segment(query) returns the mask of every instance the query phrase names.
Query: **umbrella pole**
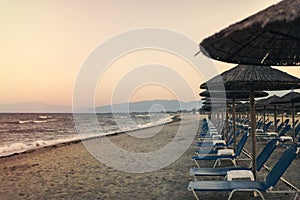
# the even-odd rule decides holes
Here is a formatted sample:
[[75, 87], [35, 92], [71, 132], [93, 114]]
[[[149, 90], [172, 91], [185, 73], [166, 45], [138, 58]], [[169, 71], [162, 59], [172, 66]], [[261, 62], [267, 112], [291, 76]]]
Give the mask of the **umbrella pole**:
[[294, 102], [292, 102], [292, 117], [293, 131], [292, 129], [293, 133], [292, 134], [294, 135], [292, 135], [294, 143], [295, 141], [295, 111]]
[[278, 106], [274, 105], [274, 127], [276, 133], [277, 131], [277, 107]]
[[265, 120], [265, 104], [263, 107], [263, 127], [265, 123], [266, 118]]
[[234, 150], [236, 153], [236, 111], [235, 102], [235, 98], [232, 98], [232, 107], [233, 113], [232, 111], [233, 125], [233, 130], [234, 146]]
[[226, 99], [226, 120], [225, 118], [226, 122], [226, 131], [225, 135], [226, 139], [226, 144], [228, 144], [229, 140], [228, 142], [229, 137], [228, 139], [229, 129], [229, 115], [228, 110], [229, 112], [228, 106], [228, 102]]
[[252, 148], [252, 171], [255, 179], [256, 181], [256, 138], [255, 129], [256, 125], [255, 116], [255, 107], [254, 96], [254, 92], [252, 89], [250, 92], [250, 99], [251, 121], [251, 130]]
[[221, 124], [220, 128], [222, 132], [223, 135], [224, 133], [224, 129], [223, 131], [224, 123], [224, 108], [222, 108], [221, 111]]

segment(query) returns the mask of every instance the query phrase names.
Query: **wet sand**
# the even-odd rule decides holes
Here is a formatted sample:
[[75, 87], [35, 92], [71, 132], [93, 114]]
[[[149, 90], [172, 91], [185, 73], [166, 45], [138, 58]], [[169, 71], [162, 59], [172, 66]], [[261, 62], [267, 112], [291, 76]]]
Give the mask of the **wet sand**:
[[[194, 180], [189, 175], [189, 169], [195, 165], [191, 158], [195, 149], [194, 144], [177, 160], [170, 165], [157, 171], [142, 173], [131, 173], [119, 171], [105, 165], [93, 157], [81, 142], [68, 145], [59, 145], [0, 159], [0, 199], [4, 200], [13, 199], [146, 199], [195, 199], [192, 193], [186, 189], [190, 180]], [[165, 125], [156, 136], [146, 140], [140, 139], [133, 139], [125, 134], [114, 135], [108, 138], [113, 142], [122, 148], [134, 152], [148, 152], [162, 147], [172, 140], [180, 125], [188, 129], [190, 124], [196, 123], [200, 116], [190, 116], [180, 122], [175, 122]], [[300, 171], [299, 163], [299, 159], [294, 162], [285, 175], [300, 187], [300, 181], [298, 175]], [[199, 194], [200, 199], [227, 199], [229, 193], [219, 192], [206, 192]], [[235, 194], [233, 199], [258, 199], [253, 197], [251, 193]], [[264, 195], [268, 199], [291, 199], [292, 195], [286, 195]], [[160, 127], [155, 127], [137, 131], [136, 134], [155, 131]], [[277, 153], [271, 158], [270, 167], [278, 157], [283, 148], [279, 148]], [[201, 166], [205, 167], [210, 166], [211, 162], [202, 162]], [[267, 173], [263, 171], [259, 176], [261, 179]], [[95, 142], [102, 139], [100, 138], [92, 140]], [[263, 147], [263, 144], [259, 144], [259, 148]], [[250, 164], [246, 162], [240, 164]]]

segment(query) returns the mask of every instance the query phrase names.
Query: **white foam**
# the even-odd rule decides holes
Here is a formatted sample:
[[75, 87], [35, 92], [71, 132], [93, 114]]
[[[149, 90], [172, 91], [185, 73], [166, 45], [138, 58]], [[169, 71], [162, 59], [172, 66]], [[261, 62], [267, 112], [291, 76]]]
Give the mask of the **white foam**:
[[48, 119], [53, 117], [51, 116], [46, 116], [42, 115], [37, 118], [42, 119]]
[[40, 116], [37, 118], [42, 119], [47, 119], [49, 117], [47, 116]]
[[17, 122], [20, 124], [22, 124], [34, 122], [31, 120], [21, 120]]
[[14, 153], [17, 153], [22, 152], [26, 150], [26, 148], [28, 148], [26, 144], [18, 142], [19, 143], [15, 143], [3, 146], [0, 147], [0, 157], [3, 156], [10, 155]]
[[25, 151], [39, 148], [49, 146], [66, 142], [70, 142], [76, 140], [80, 139], [79, 138], [73, 137], [72, 138], [68, 138], [53, 140], [45, 141], [47, 140], [37, 140], [32, 142], [24, 143], [19, 142], [5, 145], [4, 146], [0, 146], [0, 157], [11, 155], [17, 153], [25, 152]]

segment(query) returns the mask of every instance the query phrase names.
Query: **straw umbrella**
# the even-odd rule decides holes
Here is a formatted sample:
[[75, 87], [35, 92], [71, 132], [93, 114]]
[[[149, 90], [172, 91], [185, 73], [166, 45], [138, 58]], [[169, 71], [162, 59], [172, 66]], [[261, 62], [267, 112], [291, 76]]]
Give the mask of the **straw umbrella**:
[[212, 120], [210, 119], [212, 119], [211, 116], [211, 112], [213, 108], [212, 109], [212, 104], [213, 106], [215, 108], [224, 107], [225, 104], [221, 104], [217, 102], [214, 102], [213, 104], [211, 102], [204, 100], [206, 101], [202, 102], [202, 107], [200, 108], [204, 111], [210, 112], [208, 114], [208, 119]]
[[276, 90], [285, 90], [293, 88], [300, 88], [300, 79], [297, 78], [279, 70], [272, 68], [268, 66], [257, 66], [239, 65], [227, 71], [226, 71], [219, 75], [200, 85], [200, 88], [203, 89], [216, 90], [222, 86], [227, 90], [249, 91], [250, 100], [251, 120], [252, 146], [252, 168], [254, 176], [256, 176], [256, 142], [255, 129], [256, 127], [255, 114], [254, 91], [258, 91], [265, 90], [269, 91]]
[[[222, 96], [223, 102], [227, 102], [225, 104], [225, 127], [226, 125], [225, 137], [224, 135], [226, 143], [228, 143], [228, 138], [229, 126], [228, 122], [229, 118], [229, 113], [228, 106], [229, 108], [228, 101], [225, 101], [225, 99], [223, 99], [224, 98], [224, 94], [221, 94]], [[201, 96], [205, 96], [207, 98], [211, 97], [210, 96], [208, 91], [205, 91], [199, 94]], [[213, 104], [215, 104], [215, 101], [213, 97]]]
[[[222, 122], [223, 122], [223, 114], [221, 114], [222, 121], [221, 119], [220, 121], [220, 112], [224, 112], [224, 107], [226, 107], [227, 103], [225, 99], [219, 99], [207, 97], [200, 99], [204, 102], [201, 103], [204, 105], [208, 105], [210, 110], [210, 115], [212, 115], [214, 113], [215, 118], [211, 118], [215, 123], [217, 126], [216, 128], [220, 131], [222, 126], [223, 125], [219, 123]], [[214, 110], [214, 112], [211, 111]], [[225, 138], [225, 135], [224, 136]]]
[[[226, 103], [226, 142], [228, 142], [229, 125], [228, 122], [228, 107], [229, 109], [228, 101], [229, 103], [228, 99], [232, 100], [231, 101], [232, 109], [233, 134], [234, 142], [234, 150], [236, 150], [236, 134], [235, 136], [236, 130], [236, 104], [241, 104], [241, 102], [236, 102], [236, 100], [241, 100], [239, 101], [247, 100], [250, 98], [249, 93], [245, 93], [244, 91], [228, 91], [228, 90], [224, 92], [222, 91], [211, 91], [205, 90], [207, 91], [202, 92], [199, 94], [200, 96], [211, 97], [218, 99], [222, 99], [225, 96], [227, 100]], [[268, 93], [261, 91], [256, 91], [255, 90], [254, 95], [255, 98], [268, 96]]]
[[[249, 93], [245, 93], [245, 91], [232, 90], [218, 91], [213, 90], [209, 91], [210, 90], [206, 90], [200, 93], [199, 92], [199, 96], [205, 97], [209, 97], [217, 99], [227, 98], [226, 99], [232, 100], [232, 98], [240, 100], [248, 100], [249, 98]], [[265, 97], [269, 95], [268, 94], [267, 92], [260, 91], [256, 91], [254, 92], [255, 98]]]
[[232, 63], [253, 65], [296, 66], [300, 65], [300, 0], [285, 0], [281, 2], [255, 14], [239, 22], [234, 24], [203, 40], [200, 44], [200, 51], [207, 56], [217, 60]]
[[300, 98], [300, 93], [292, 91], [283, 96], [279, 99], [276, 101], [274, 101], [270, 104], [280, 104], [291, 103], [292, 113], [292, 119], [293, 129], [293, 133], [292, 138], [293, 136], [293, 141], [295, 141], [295, 108], [294, 104], [297, 102], [300, 102], [300, 101], [297, 100], [297, 98]]
[[263, 108], [263, 121], [265, 125], [265, 113], [267, 106], [273, 106], [274, 107], [273, 111], [274, 109], [274, 122], [275, 132], [277, 128], [277, 106], [278, 105], [274, 104], [271, 105], [271, 103], [279, 100], [280, 98], [280, 97], [276, 95], [272, 95], [274, 96], [271, 96], [265, 99], [258, 100], [256, 104], [258, 106], [262, 106]]
[[[208, 92], [206, 93], [200, 93], [200, 95], [204, 95], [209, 96], [201, 99], [202, 100], [206, 100], [204, 103], [204, 104], [209, 105], [216, 105], [223, 108], [225, 107], [226, 108], [225, 113], [225, 123], [226, 129], [225, 134], [223, 131], [223, 136], [225, 139], [226, 143], [228, 143], [229, 125], [229, 109], [230, 105], [234, 105], [236, 102], [231, 100], [231, 99], [221, 97], [225, 94], [223, 92], [215, 93], [213, 94], [214, 98], [209, 97], [210, 95], [210, 93]], [[235, 122], [235, 117], [233, 113], [233, 125]], [[234, 143], [234, 150], [236, 145]], [[234, 131], [235, 133], [235, 128]]]

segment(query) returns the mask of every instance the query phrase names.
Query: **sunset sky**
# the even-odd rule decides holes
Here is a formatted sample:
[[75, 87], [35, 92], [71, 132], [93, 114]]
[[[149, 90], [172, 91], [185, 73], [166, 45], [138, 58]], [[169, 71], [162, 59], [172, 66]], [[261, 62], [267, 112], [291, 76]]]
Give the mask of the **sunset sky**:
[[[0, 64], [1, 68], [0, 79], [0, 104], [41, 101], [58, 105], [71, 106], [74, 86], [78, 74], [82, 65], [93, 50], [102, 43], [120, 33], [144, 27], [154, 27], [172, 30], [187, 36], [197, 43], [235, 22], [239, 21], [279, 1], [275, 0], [253, 0], [249, 1], [233, 0], [226, 0], [158, 1], [135, 0], [121, 1], [75, 0], [28, 0], [24, 1], [18, 0], [0, 0], [0, 22], [1, 26], [0, 37]], [[106, 73], [99, 81], [95, 99], [96, 105], [103, 105], [110, 104], [113, 94], [112, 89], [116, 87], [122, 78], [129, 72], [139, 66], [151, 63], [160, 64], [173, 68], [185, 78], [189, 78], [189, 82], [194, 93], [187, 93], [181, 96], [181, 100], [186, 101], [193, 100], [200, 91], [199, 86], [205, 79], [196, 74], [189, 64], [177, 56], [165, 52], [152, 50], [145, 50], [131, 53], [121, 57], [114, 62]], [[129, 101], [137, 101], [147, 99], [176, 99], [176, 94], [160, 85], [154, 84], [149, 84], [135, 88], [130, 97]], [[214, 62], [217, 69], [221, 72], [236, 65]], [[299, 69], [290, 67], [281, 67], [280, 69], [299, 77], [300, 73]], [[121, 95], [115, 102], [123, 102], [129, 99], [125, 94], [124, 99]], [[182, 84], [178, 81], [174, 86], [180, 88]]]

